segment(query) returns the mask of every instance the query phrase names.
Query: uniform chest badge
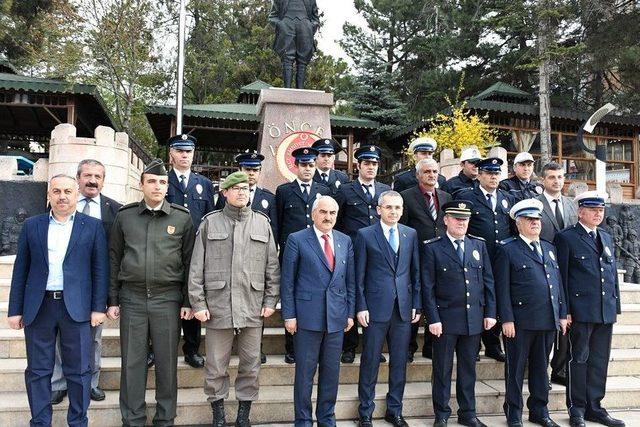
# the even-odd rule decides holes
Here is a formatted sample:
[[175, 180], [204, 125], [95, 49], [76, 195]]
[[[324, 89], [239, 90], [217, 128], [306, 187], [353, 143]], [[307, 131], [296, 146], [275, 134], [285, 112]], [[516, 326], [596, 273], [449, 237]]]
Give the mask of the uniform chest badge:
[[509, 206], [509, 205], [507, 201], [508, 200], [503, 199], [501, 203], [502, 203], [503, 208], [507, 209]]
[[542, 194], [543, 193], [543, 189], [539, 186], [537, 186], [536, 185], [535, 190], [538, 194]]
[[167, 227], [167, 232], [169, 235], [173, 235], [175, 232], [175, 227], [170, 225], [168, 226]]
[[196, 186], [196, 190], [198, 194], [202, 194], [203, 190], [203, 186], [201, 184], [197, 184]]
[[550, 250], [548, 253], [550, 258], [555, 261], [556, 259], [554, 254], [553, 251]]
[[335, 187], [338, 188], [340, 187], [341, 183], [340, 181], [336, 181], [335, 183]]
[[265, 209], [267, 209], [269, 206], [269, 202], [265, 199], [264, 198], [261, 202], [262, 207]]
[[318, 193], [317, 192], [315, 198], [318, 199], [323, 196], [321, 195], [323, 194]]
[[479, 250], [474, 250], [472, 253], [473, 257], [476, 261], [480, 261], [480, 255], [478, 251]]
[[612, 256], [612, 254], [610, 249], [607, 245], [605, 248], [605, 253], [606, 251], [607, 256]]

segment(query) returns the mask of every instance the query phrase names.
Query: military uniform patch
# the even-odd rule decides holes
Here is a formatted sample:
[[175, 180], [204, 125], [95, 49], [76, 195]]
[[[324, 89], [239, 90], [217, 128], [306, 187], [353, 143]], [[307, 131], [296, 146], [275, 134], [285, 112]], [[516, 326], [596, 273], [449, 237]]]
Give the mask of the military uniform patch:
[[479, 250], [474, 250], [472, 253], [473, 256], [476, 261], [480, 261], [480, 255], [478, 251]]
[[265, 199], [264, 198], [261, 202], [262, 207], [265, 209], [267, 209], [269, 206], [269, 202]]
[[506, 202], [508, 201], [504, 199], [503, 198], [502, 203], [503, 208], [507, 209], [509, 206], [508, 202]]
[[167, 233], [171, 235], [173, 235], [175, 232], [175, 227], [170, 225], [168, 225], [167, 228]]
[[201, 184], [197, 184], [196, 186], [196, 190], [198, 194], [202, 194], [203, 190], [203, 186]]
[[553, 251], [550, 250], [549, 253], [549, 257], [553, 260], [555, 261], [556, 259], [554, 254]]

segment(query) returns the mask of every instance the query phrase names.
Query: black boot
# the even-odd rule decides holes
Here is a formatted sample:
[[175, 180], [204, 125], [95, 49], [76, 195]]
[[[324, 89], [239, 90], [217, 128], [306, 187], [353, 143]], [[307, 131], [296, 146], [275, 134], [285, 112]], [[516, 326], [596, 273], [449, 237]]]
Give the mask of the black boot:
[[293, 74], [293, 64], [291, 63], [285, 62], [287, 63], [283, 63], [283, 73], [284, 87], [287, 88], [291, 88], [292, 86]]
[[296, 88], [299, 89], [304, 89], [304, 86], [306, 74], [306, 65], [304, 64], [298, 64], [297, 66], [296, 79]]
[[226, 421], [224, 407], [224, 402], [223, 398], [218, 400], [211, 403], [213, 415], [212, 427], [223, 427], [226, 425]]
[[235, 424], [235, 427], [251, 427], [251, 424], [249, 418], [251, 406], [252, 401], [240, 401], [239, 403], [237, 416]]

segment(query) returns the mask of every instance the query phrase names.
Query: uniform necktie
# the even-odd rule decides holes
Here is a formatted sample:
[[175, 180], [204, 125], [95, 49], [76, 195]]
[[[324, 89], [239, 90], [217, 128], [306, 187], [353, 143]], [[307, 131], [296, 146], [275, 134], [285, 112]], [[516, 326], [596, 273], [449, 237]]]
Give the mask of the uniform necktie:
[[487, 192], [486, 197], [488, 202], [492, 210], [496, 210], [495, 209], [493, 205], [492, 198], [492, 194], [488, 193]]
[[324, 241], [324, 252], [326, 259], [331, 271], [335, 270], [334, 269], [335, 263], [334, 255], [329, 241], [329, 237], [327, 234], [323, 234], [322, 237]]
[[255, 194], [255, 190], [254, 188], [250, 188], [249, 193], [249, 200], [247, 204], [247, 206], [251, 206], [252, 204], [253, 198]]
[[532, 241], [531, 244], [530, 244], [535, 254], [537, 255], [538, 259], [542, 262], [544, 262], [542, 254], [540, 250], [539, 249], [539, 243], [534, 241]]
[[325, 173], [321, 173], [321, 177], [323, 182], [326, 183], [328, 182], [328, 175]]
[[367, 198], [368, 202], [371, 203], [373, 199], [372, 195], [370, 191], [371, 184], [363, 184], [363, 189]]
[[90, 198], [85, 198], [85, 204], [83, 208], [82, 213], [86, 215], [90, 215], [90, 203], [94, 200]]
[[305, 201], [308, 201], [308, 198], [309, 194], [308, 189], [310, 185], [305, 183], [302, 184], [303, 189], [302, 193]]
[[183, 191], [186, 190], [187, 186], [187, 182], [186, 177], [185, 175], [180, 175], [180, 183], [182, 187]]
[[464, 251], [462, 246], [463, 242], [462, 238], [457, 240], [455, 240], [456, 246], [456, 252], [461, 263], [464, 263]]
[[388, 241], [390, 245], [394, 252], [395, 253], [399, 252], [398, 251], [399, 244], [398, 240], [398, 237], [394, 228], [390, 228], [389, 231], [389, 237]]
[[589, 234], [596, 244], [597, 247], [599, 252], [602, 252], [602, 246], [600, 241], [597, 237], [597, 235], [594, 231], [590, 231]]
[[554, 199], [555, 207], [555, 215], [558, 225], [561, 230], [565, 228], [565, 226], [562, 214], [560, 210], [560, 200], [558, 199]]
[[435, 221], [437, 218], [437, 213], [435, 205], [434, 196], [434, 194], [432, 193], [427, 193], [429, 200], [429, 210], [432, 217]]

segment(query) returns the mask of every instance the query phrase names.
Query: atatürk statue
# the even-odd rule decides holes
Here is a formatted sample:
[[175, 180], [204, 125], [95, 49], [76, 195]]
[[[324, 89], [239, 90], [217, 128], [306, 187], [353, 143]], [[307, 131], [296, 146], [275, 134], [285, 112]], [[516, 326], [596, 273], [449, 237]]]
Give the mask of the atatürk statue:
[[292, 88], [293, 64], [296, 63], [296, 88], [303, 89], [305, 80], [306, 68], [312, 57], [315, 49], [314, 36], [319, 26], [319, 15], [316, 0], [274, 0], [269, 16], [269, 21], [275, 28], [276, 35], [274, 45], [274, 49], [282, 60], [284, 88]]

